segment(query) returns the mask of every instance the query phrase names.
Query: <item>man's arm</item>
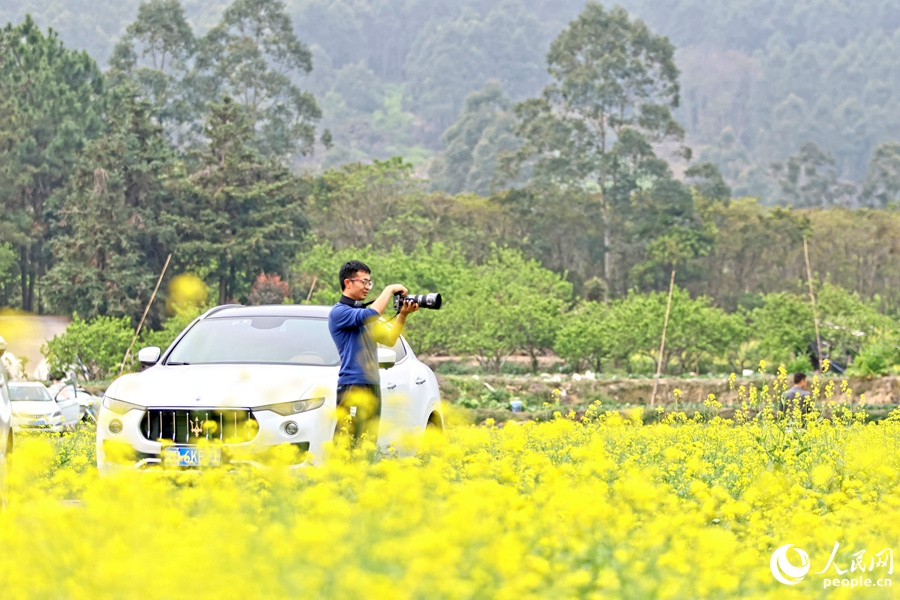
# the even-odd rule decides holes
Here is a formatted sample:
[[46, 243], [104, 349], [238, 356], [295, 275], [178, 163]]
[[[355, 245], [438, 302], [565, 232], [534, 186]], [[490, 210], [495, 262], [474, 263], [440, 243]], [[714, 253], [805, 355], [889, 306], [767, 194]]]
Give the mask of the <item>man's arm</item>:
[[376, 323], [373, 329], [373, 336], [376, 342], [388, 346], [393, 346], [399, 338], [405, 326], [407, 315], [417, 311], [419, 307], [417, 304], [408, 304], [404, 303], [401, 307], [399, 314], [392, 321], [383, 323]]
[[407, 289], [403, 286], [399, 284], [394, 284], [386, 287], [374, 302], [368, 307], [377, 311], [379, 315], [383, 315], [392, 299], [393, 295], [398, 292], [403, 295], [407, 295]]

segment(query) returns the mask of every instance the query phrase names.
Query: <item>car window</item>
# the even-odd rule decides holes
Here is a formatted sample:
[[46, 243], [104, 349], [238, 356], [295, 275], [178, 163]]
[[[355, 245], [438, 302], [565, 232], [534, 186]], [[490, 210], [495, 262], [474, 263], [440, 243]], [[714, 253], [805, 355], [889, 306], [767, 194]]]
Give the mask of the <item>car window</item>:
[[339, 354], [329, 332], [327, 320], [297, 317], [247, 317], [243, 318], [213, 318], [199, 321], [186, 333], [168, 356], [165, 364], [203, 364], [226, 363], [276, 364], [293, 364], [335, 366], [339, 364]]
[[53, 399], [46, 388], [34, 386], [23, 386], [9, 385], [10, 397], [12, 401], [45, 401], [52, 402]]

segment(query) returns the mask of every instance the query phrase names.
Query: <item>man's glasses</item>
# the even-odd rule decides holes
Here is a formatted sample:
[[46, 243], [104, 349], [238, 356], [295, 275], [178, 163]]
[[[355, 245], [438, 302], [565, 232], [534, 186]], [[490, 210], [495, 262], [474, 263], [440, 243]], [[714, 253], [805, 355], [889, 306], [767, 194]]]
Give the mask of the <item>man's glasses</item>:
[[374, 285], [374, 281], [370, 279], [362, 279], [352, 278], [354, 279], [350, 279], [350, 281], [360, 281], [364, 286], [368, 288], [372, 288]]

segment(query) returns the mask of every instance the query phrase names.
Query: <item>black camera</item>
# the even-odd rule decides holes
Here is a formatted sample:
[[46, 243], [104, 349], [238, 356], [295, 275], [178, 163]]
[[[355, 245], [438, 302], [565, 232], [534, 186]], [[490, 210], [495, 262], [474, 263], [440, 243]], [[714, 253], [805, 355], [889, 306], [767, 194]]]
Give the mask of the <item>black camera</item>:
[[416, 304], [421, 308], [432, 309], [436, 310], [441, 308], [442, 302], [442, 298], [440, 293], [434, 293], [419, 295], [409, 295], [403, 296], [398, 293], [394, 294], [393, 303], [394, 309], [399, 312], [402, 305], [407, 304]]

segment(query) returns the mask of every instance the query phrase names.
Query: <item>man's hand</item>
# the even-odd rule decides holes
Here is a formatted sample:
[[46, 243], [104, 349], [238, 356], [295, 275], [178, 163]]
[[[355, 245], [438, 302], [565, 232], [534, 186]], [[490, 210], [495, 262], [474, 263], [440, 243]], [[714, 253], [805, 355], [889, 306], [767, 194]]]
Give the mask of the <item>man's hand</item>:
[[383, 315], [388, 306], [391, 304], [394, 294], [399, 293], [404, 296], [408, 293], [407, 288], [400, 284], [392, 284], [384, 288], [384, 289], [377, 299], [372, 303], [371, 308], [375, 309], [380, 315]]
[[419, 309], [419, 305], [417, 303], [409, 302], [401, 302], [400, 308], [399, 315], [405, 317], [410, 314], [417, 311]]

